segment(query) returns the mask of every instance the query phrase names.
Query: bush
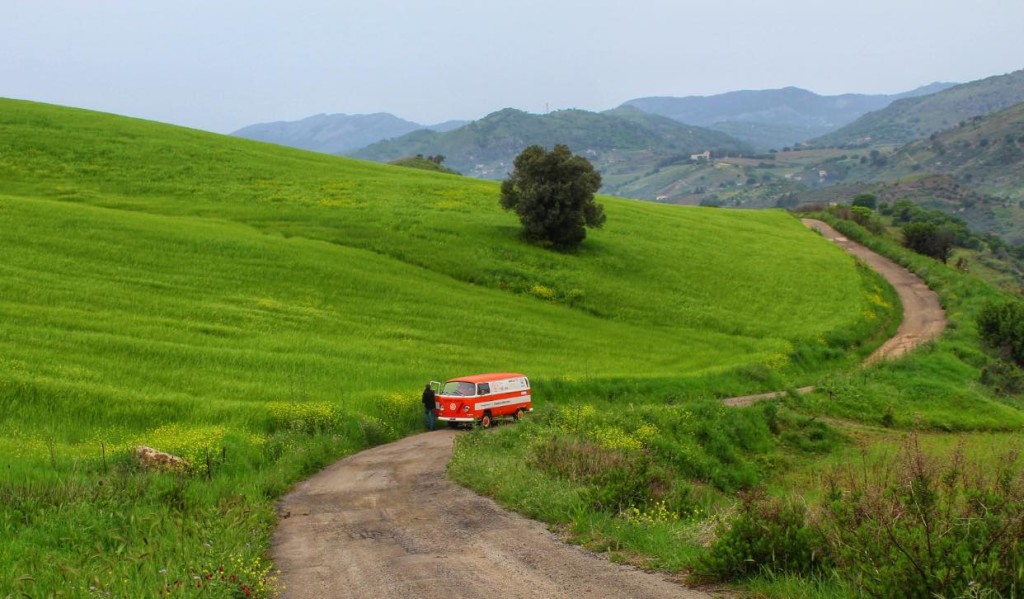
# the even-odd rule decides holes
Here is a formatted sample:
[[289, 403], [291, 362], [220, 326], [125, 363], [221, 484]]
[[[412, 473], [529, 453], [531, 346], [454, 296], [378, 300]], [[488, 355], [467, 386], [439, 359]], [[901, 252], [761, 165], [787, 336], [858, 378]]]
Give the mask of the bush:
[[626, 511], [630, 508], [646, 506], [655, 502], [674, 498], [669, 496], [674, 488], [670, 474], [655, 464], [646, 450], [625, 451], [606, 448], [591, 442], [569, 438], [553, 437], [536, 445], [530, 463], [548, 474], [587, 486], [584, 496], [595, 510], [615, 514]]
[[910, 435], [893, 465], [837, 470], [828, 477], [829, 491], [817, 526], [838, 569], [851, 578], [868, 596], [930, 599], [939, 596], [965, 596], [969, 593], [991, 593], [1015, 597], [1024, 587], [1024, 482], [1016, 453], [1002, 455], [994, 469], [968, 463], [960, 446], [948, 459], [940, 460], [923, 455], [916, 436]]
[[908, 224], [903, 228], [904, 240], [904, 246], [920, 254], [928, 256], [945, 263], [948, 259], [954, 245], [955, 239], [954, 233], [946, 227], [942, 227], [931, 223], [917, 222]]
[[984, 305], [978, 314], [977, 321], [979, 332], [984, 342], [1018, 364], [1024, 366], [1024, 303], [1014, 300], [1001, 303], [991, 302]]
[[852, 207], [862, 207], [867, 209], [870, 211], [874, 211], [877, 206], [877, 198], [873, 194], [865, 193], [856, 195], [852, 202]]
[[806, 574], [822, 566], [821, 553], [817, 548], [819, 541], [815, 532], [807, 526], [805, 508], [796, 502], [767, 498], [762, 491], [740, 493], [740, 513], [732, 521], [724, 523], [719, 527], [718, 536], [701, 560], [699, 566], [702, 576], [717, 580], [731, 580], [744, 578], [766, 572]]
[[1012, 363], [1002, 360], [995, 360], [981, 369], [980, 381], [985, 385], [991, 388], [999, 395], [1019, 395], [1024, 392], [1024, 371]]

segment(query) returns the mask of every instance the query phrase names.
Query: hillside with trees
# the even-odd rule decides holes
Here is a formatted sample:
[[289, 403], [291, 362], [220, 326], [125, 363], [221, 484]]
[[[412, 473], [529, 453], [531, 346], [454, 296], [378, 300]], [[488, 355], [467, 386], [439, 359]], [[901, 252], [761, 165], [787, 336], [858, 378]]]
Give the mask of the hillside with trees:
[[350, 153], [354, 157], [383, 162], [418, 154], [443, 154], [450, 167], [464, 174], [485, 179], [502, 179], [511, 171], [515, 157], [530, 144], [551, 147], [560, 143], [590, 160], [601, 173], [606, 184], [602, 192], [615, 194], [622, 179], [656, 168], [659, 164], [690, 161], [693, 154], [709, 151], [713, 155], [738, 154], [751, 151], [749, 146], [722, 133], [703, 128], [684, 125], [667, 118], [649, 114], [629, 107], [601, 113], [578, 110], [566, 110], [540, 115], [509, 108], [494, 113], [451, 132], [416, 131], [396, 139], [378, 143]]
[[887, 157], [884, 166], [873, 169], [866, 166], [851, 172], [849, 177], [878, 181], [891, 180], [926, 173], [949, 175], [976, 192], [1011, 200], [1024, 200], [1024, 102], [985, 117], [977, 117], [961, 122], [958, 126], [904, 146]]
[[[901, 146], [873, 146], [842, 148], [812, 148], [769, 153], [758, 157], [725, 157], [709, 163], [673, 166], [634, 180], [620, 191], [625, 195], [680, 203], [749, 208], [794, 207], [809, 203], [847, 202], [859, 193], [871, 193], [887, 203], [905, 199], [959, 217], [978, 231], [996, 234], [1014, 244], [1024, 240], [1024, 101], [990, 114], [959, 120], [954, 126]], [[939, 93], [916, 106], [924, 111], [919, 117], [907, 111], [905, 122], [927, 122], [927, 108], [935, 106], [943, 96], [951, 95], [940, 103], [959, 105], [962, 112], [984, 112], [996, 96], [1005, 98], [1020, 74], [985, 80]], [[964, 100], [972, 89], [980, 103], [971, 105]], [[978, 91], [1004, 89], [1003, 95]]]
[[900, 100], [881, 110], [866, 114], [854, 122], [834, 132], [811, 140], [811, 144], [816, 147], [899, 145], [927, 137], [934, 133], [955, 127], [963, 121], [995, 112], [1024, 101], [1024, 69], [1003, 75], [995, 76], [953, 87], [931, 95]]
[[865, 114], [885, 107], [899, 99], [926, 95], [946, 89], [956, 84], [936, 82], [905, 93], [891, 95], [877, 94], [848, 94], [824, 96], [796, 87], [766, 90], [744, 90], [709, 96], [667, 97], [645, 97], [627, 101], [623, 106], [631, 106], [687, 124], [706, 127], [728, 134], [752, 145], [759, 150], [781, 149], [835, 130]]
[[1024, 198], [1024, 102], [990, 115], [968, 119], [949, 129], [895, 149], [845, 151], [837, 157], [819, 163], [816, 167], [828, 173], [827, 181], [814, 180], [801, 191], [794, 192], [804, 202], [839, 201], [860, 192], [870, 192], [883, 201], [893, 202], [904, 199], [963, 218], [973, 229], [996, 234], [1013, 243], [1024, 241], [1024, 209], [1020, 206]]

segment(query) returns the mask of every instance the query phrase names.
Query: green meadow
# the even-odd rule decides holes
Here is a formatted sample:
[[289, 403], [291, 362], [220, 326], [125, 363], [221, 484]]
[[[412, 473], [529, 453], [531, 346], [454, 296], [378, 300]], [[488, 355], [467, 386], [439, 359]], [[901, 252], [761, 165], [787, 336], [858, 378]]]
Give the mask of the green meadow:
[[[795, 386], [856, 362], [893, 328], [898, 307], [890, 289], [787, 214], [663, 206], [604, 197], [608, 222], [572, 254], [556, 253], [521, 242], [514, 215], [501, 211], [495, 183], [332, 157], [111, 115], [11, 100], [0, 100], [0, 528], [0, 596], [116, 596], [273, 594], [275, 576], [265, 553], [274, 524], [273, 503], [289, 486], [336, 457], [416, 431], [422, 426], [417, 394], [426, 381], [475, 372], [506, 370], [526, 372], [535, 383], [535, 409], [565, 425], [584, 395], [646, 411], [659, 431], [675, 425], [664, 405], [715, 420], [727, 444], [728, 417], [706, 406], [715, 398]], [[746, 463], [739, 476], [720, 475], [722, 488], [740, 488], [759, 479], [765, 447], [736, 448], [734, 458], [693, 445], [694, 477]], [[130, 454], [141, 443], [188, 458], [191, 468], [177, 473], [140, 472]], [[607, 425], [605, 435], [628, 445], [644, 435]]]

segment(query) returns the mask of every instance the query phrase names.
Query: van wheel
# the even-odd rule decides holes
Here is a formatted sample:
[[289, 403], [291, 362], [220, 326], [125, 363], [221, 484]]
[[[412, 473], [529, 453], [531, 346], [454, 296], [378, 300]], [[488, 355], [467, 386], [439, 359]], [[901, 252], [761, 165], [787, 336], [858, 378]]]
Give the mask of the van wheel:
[[492, 420], [490, 412], [486, 412], [481, 418], [480, 423], [481, 427], [487, 429], [485, 428], [490, 428], [492, 424]]
[[524, 416], [524, 410], [520, 408], [515, 411], [514, 416], [514, 422], [518, 422], [522, 420]]

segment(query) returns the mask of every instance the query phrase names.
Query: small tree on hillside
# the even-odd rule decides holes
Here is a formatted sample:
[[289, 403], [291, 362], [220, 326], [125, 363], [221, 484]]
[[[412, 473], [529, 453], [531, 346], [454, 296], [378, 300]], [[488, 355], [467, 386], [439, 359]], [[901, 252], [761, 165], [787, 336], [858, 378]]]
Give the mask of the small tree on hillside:
[[874, 211], [877, 206], [877, 198], [873, 194], [865, 193], [856, 195], [852, 202], [852, 207], [861, 207], [869, 209], [870, 211]]
[[573, 154], [566, 145], [557, 144], [550, 153], [536, 144], [526, 148], [514, 161], [514, 170], [502, 184], [500, 202], [503, 208], [516, 211], [523, 226], [524, 236], [529, 240], [551, 245], [561, 249], [573, 249], [586, 238], [585, 227], [600, 228], [605, 221], [603, 206], [594, 201], [594, 195], [601, 186], [601, 177], [586, 158]]
[[1000, 303], [990, 302], [983, 306], [977, 317], [978, 330], [983, 340], [990, 346], [1002, 352], [1006, 357], [1010, 358], [1019, 366], [1024, 367], [1024, 303], [1017, 300], [1012, 300]]
[[904, 246], [918, 253], [931, 257], [944, 263], [948, 260], [955, 242], [955, 234], [946, 227], [941, 227], [932, 223], [920, 222], [913, 222], [903, 227], [904, 241]]

